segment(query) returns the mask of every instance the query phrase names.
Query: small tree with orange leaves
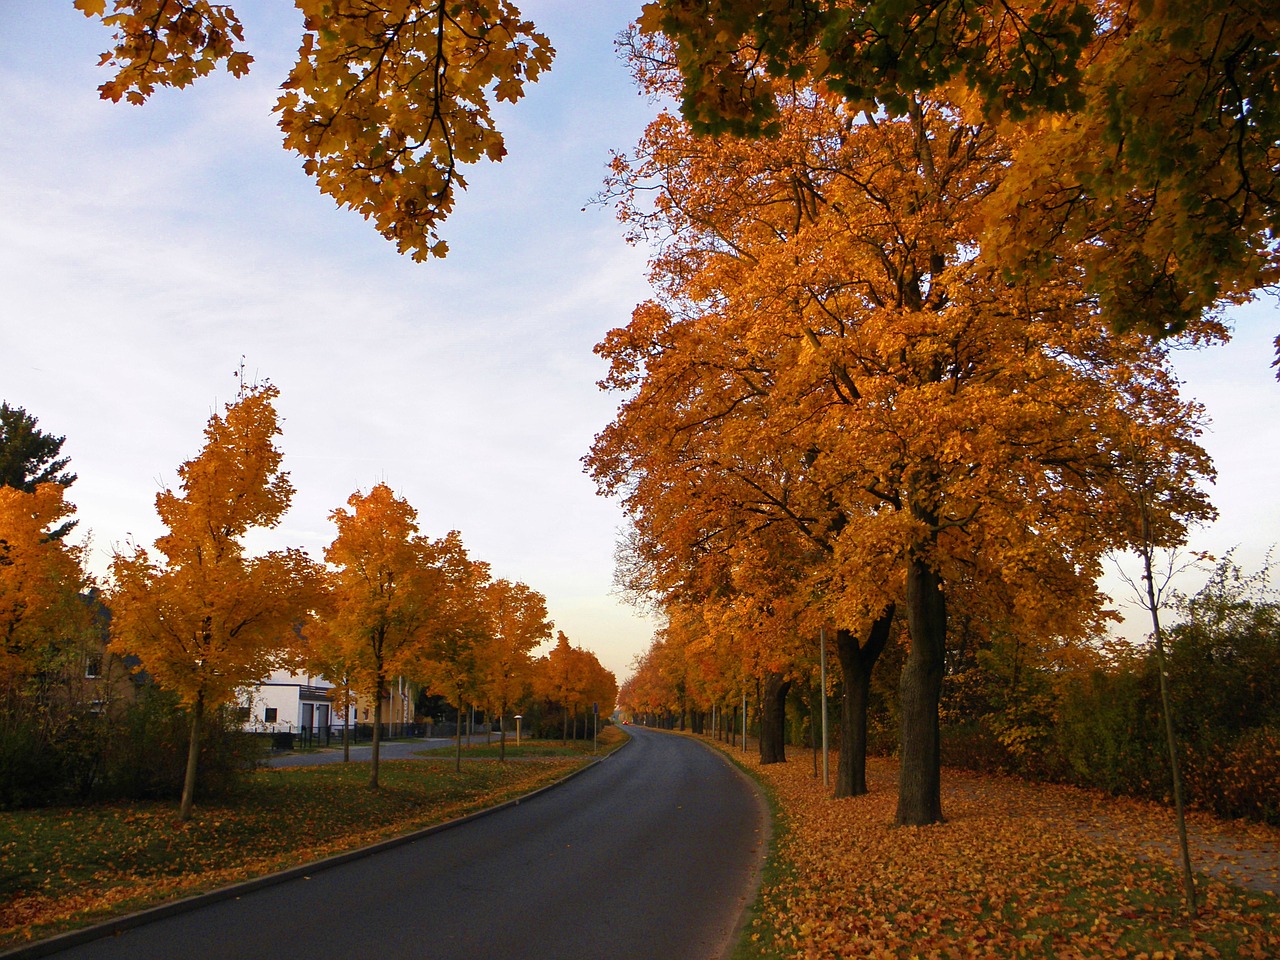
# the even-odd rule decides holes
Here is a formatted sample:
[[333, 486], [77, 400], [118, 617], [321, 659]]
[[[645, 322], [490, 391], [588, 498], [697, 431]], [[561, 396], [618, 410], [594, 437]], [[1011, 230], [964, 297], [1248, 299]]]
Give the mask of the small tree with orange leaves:
[[[481, 600], [487, 615], [487, 635], [482, 644], [480, 691], [485, 701], [501, 720], [505, 718], [510, 705], [520, 700], [532, 682], [533, 663], [530, 652], [551, 634], [551, 624], [548, 619], [545, 598], [523, 583], [499, 579], [490, 582], [483, 587]], [[500, 726], [499, 747], [500, 759], [505, 759], [505, 724]]]
[[455, 535], [435, 543], [419, 533], [416, 510], [384, 484], [378, 484], [366, 494], [355, 492], [347, 500], [350, 510], [339, 508], [330, 515], [338, 531], [324, 555], [332, 570], [329, 580], [332, 615], [328, 628], [334, 637], [328, 655], [343, 662], [375, 706], [370, 789], [378, 789], [381, 730], [380, 706], [389, 679], [405, 671], [423, 656], [433, 636], [448, 618], [451, 586], [440, 558], [461, 549]]
[[183, 821], [191, 817], [197, 773], [201, 724], [206, 711], [231, 701], [239, 688], [254, 682], [294, 655], [300, 627], [312, 605], [317, 568], [301, 551], [288, 550], [247, 557], [243, 539], [251, 530], [275, 527], [288, 507], [293, 491], [273, 439], [280, 433], [274, 403], [279, 390], [267, 384], [243, 388], [236, 401], [208, 420], [202, 452], [179, 467], [180, 491], [165, 490], [156, 496], [157, 511], [169, 532], [156, 540], [157, 560], [142, 547], [115, 553], [112, 564], [112, 650], [122, 655], [134, 655], [159, 686], [176, 692], [190, 711], [190, 741], [179, 816]]

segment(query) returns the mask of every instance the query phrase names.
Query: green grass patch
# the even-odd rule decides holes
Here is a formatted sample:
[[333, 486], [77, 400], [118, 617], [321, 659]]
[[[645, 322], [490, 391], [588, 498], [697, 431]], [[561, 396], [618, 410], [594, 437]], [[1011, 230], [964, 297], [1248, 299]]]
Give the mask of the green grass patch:
[[0, 950], [184, 896], [313, 861], [454, 818], [515, 798], [563, 777], [590, 760], [590, 756], [542, 757], [523, 763], [473, 763], [456, 772], [449, 765], [415, 760], [384, 760], [380, 765], [381, 789], [369, 791], [367, 762], [257, 771], [231, 799], [198, 803], [192, 820], [178, 823], [176, 805], [166, 802], [51, 808], [6, 813], [0, 819]]

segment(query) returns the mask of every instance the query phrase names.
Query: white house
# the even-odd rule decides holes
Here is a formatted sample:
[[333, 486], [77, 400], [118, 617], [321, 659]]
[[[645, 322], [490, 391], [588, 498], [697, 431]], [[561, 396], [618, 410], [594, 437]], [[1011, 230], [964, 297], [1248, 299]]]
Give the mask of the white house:
[[244, 691], [240, 704], [248, 713], [244, 723], [246, 729], [265, 732], [321, 732], [332, 724], [342, 725], [342, 716], [335, 716], [332, 700], [333, 685], [321, 677], [276, 670], [266, 679]]

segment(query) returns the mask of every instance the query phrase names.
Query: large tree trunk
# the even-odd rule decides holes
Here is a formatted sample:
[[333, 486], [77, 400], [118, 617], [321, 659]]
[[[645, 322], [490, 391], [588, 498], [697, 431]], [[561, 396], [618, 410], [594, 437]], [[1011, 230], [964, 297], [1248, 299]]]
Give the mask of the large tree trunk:
[[791, 681], [784, 679], [783, 674], [770, 672], [765, 678], [762, 702], [761, 732], [759, 741], [760, 761], [762, 765], [785, 762], [785, 704]]
[[865, 642], [861, 642], [857, 635], [847, 630], [836, 630], [836, 647], [843, 680], [843, 695], [841, 703], [841, 738], [835, 790], [836, 798], [866, 795], [867, 711], [872, 671], [889, 638], [896, 607], [891, 604], [869, 628]]
[[191, 717], [189, 747], [179, 814], [179, 820], [186, 822], [192, 815], [197, 774], [200, 736], [204, 709], [204, 696], [201, 692], [192, 708]]
[[940, 737], [939, 706], [944, 669], [947, 620], [946, 605], [941, 579], [919, 552], [913, 552], [908, 561], [906, 584], [907, 614], [911, 643], [900, 681], [901, 734], [900, 782], [896, 822], [901, 825], [925, 825], [943, 821], [940, 797]]

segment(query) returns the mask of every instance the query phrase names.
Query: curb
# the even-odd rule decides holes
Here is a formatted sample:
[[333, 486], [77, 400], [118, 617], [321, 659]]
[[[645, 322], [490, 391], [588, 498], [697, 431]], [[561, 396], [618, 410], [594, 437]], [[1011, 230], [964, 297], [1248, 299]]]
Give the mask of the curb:
[[75, 946], [101, 939], [218, 902], [238, 898], [251, 892], [303, 877], [391, 849], [519, 805], [561, 785], [593, 768], [632, 742], [629, 738], [609, 754], [596, 758], [561, 778], [528, 793], [491, 807], [339, 854], [163, 904], [14, 948], [0, 950], [0, 960], [30, 960], [50, 956]]

